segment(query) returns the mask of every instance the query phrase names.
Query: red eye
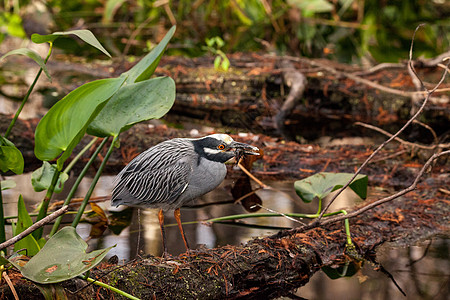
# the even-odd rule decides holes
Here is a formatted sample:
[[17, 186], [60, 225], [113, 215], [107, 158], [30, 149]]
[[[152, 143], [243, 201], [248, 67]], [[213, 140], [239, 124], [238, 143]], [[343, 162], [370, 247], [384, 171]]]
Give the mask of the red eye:
[[221, 144], [216, 147], [220, 150], [224, 150], [225, 148], [226, 147], [222, 144]]

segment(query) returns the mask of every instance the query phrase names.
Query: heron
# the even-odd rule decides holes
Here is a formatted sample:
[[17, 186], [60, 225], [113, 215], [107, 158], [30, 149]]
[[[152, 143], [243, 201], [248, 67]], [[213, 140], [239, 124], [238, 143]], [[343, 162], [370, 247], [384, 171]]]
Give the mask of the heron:
[[118, 174], [114, 181], [114, 186], [111, 199], [112, 207], [122, 205], [147, 208], [159, 208], [158, 216], [162, 238], [164, 255], [168, 254], [164, 226], [164, 212], [168, 210], [174, 210], [174, 216], [187, 251], [190, 249], [181, 223], [180, 207], [215, 189], [225, 179], [227, 172], [225, 163], [243, 155], [259, 155], [259, 149], [251, 145], [234, 141], [228, 134], [213, 134], [198, 138], [176, 138], [162, 142], [148, 149], [137, 156]]

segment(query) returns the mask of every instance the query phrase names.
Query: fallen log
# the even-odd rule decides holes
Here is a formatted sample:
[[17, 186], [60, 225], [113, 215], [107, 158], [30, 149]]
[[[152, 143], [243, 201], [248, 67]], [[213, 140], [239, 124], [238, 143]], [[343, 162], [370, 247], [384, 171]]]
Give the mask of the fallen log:
[[[275, 56], [262, 54], [237, 53], [230, 55], [231, 69], [227, 72], [216, 71], [213, 67], [213, 58], [207, 57], [195, 58], [163, 57], [155, 73], [160, 76], [171, 76], [176, 82], [177, 92], [175, 104], [166, 119], [170, 121], [195, 121], [218, 127], [232, 127], [259, 133], [279, 135], [276, 118], [289, 100], [291, 87], [289, 83], [290, 74], [294, 71], [305, 76], [307, 82], [303, 95], [289, 111], [289, 115], [283, 122], [287, 128], [283, 135], [295, 138], [300, 136], [309, 140], [314, 139], [321, 135], [339, 135], [343, 132], [351, 131], [353, 122], [359, 121], [385, 127], [388, 131], [395, 132], [419, 105], [414, 99], [422, 99], [424, 95], [417, 91], [405, 64], [397, 64], [393, 67], [379, 68], [369, 70], [325, 60]], [[50, 90], [59, 95], [55, 100], [60, 99], [71, 90], [89, 80], [97, 79], [93, 75], [105, 77], [114, 77], [133, 66], [126, 62], [119, 65], [70, 64], [54, 61], [49, 68], [54, 78], [58, 78], [62, 81], [57, 83], [41, 82], [36, 91], [46, 96]], [[426, 108], [422, 117], [439, 135], [445, 132], [450, 118], [449, 83], [445, 82], [434, 94]], [[422, 64], [417, 65], [417, 71], [424, 82], [435, 82], [443, 70], [436, 65]], [[20, 95], [7, 94], [11, 91], [21, 91], [20, 82], [12, 81], [2, 85], [1, 92], [10, 98], [21, 99]], [[6, 69], [15, 68], [17, 63], [9, 62], [2, 67]], [[284, 67], [282, 62], [289, 62], [290, 67]]]
[[[279, 238], [258, 237], [241, 246], [230, 245], [213, 249], [200, 249], [163, 260], [151, 256], [131, 262], [123, 266], [106, 263], [91, 273], [91, 277], [104, 282], [142, 299], [272, 299], [282, 296], [288, 295], [308, 282], [312, 275], [325, 266], [336, 266], [350, 259], [346, 247], [346, 238], [342, 222]], [[376, 248], [385, 242], [394, 241], [408, 245], [436, 234], [448, 234], [450, 227], [448, 221], [450, 211], [445, 194], [430, 194], [429, 186], [424, 184], [419, 187], [418, 191], [384, 205], [375, 208], [368, 213], [355, 217], [350, 220], [352, 238], [359, 257], [365, 259], [369, 266], [376, 269], [380, 268], [375, 259]], [[91, 284], [85, 289], [80, 288], [81, 283], [78, 279], [65, 282], [66, 294], [71, 297], [80, 298], [95, 294], [104, 299], [116, 299], [120, 296], [108, 290]], [[39, 295], [39, 291], [30, 282], [26, 282], [27, 292]], [[1, 292], [6, 296], [10, 294], [8, 286], [2, 285]], [[15, 287], [21, 282], [18, 273], [15, 277]], [[19, 296], [25, 296], [19, 292], [23, 289], [18, 288]], [[390, 266], [385, 266], [388, 272]]]
[[[354, 172], [355, 168], [364, 161], [374, 148], [374, 144], [362, 145], [338, 145], [320, 146], [316, 144], [299, 144], [295, 142], [286, 142], [274, 137], [261, 134], [257, 135], [249, 134], [245, 136], [231, 135], [237, 140], [255, 145], [264, 151], [264, 156], [253, 165], [252, 173], [260, 179], [269, 180], [297, 180], [321, 171], [334, 172]], [[375, 163], [368, 165], [364, 172], [369, 178], [372, 185], [387, 186], [398, 188], [402, 188], [413, 179], [415, 175], [426, 159], [433, 153], [433, 149], [422, 150], [400, 144], [395, 144], [381, 152]], [[150, 147], [165, 140], [178, 137], [193, 137], [189, 131], [161, 126], [155, 126], [148, 123], [134, 125], [135, 126], [120, 135], [121, 147], [112, 153], [103, 174], [116, 174], [133, 158]], [[21, 151], [25, 160], [25, 172], [33, 171], [41, 166], [42, 162], [34, 156], [34, 131], [38, 121], [36, 118], [31, 120], [19, 120], [12, 131], [10, 139]], [[72, 170], [74, 176], [79, 173], [95, 149], [94, 147], [82, 156], [80, 163], [76, 164]], [[89, 174], [93, 175], [100, 164], [105, 153], [101, 153], [91, 169]], [[89, 142], [92, 137], [86, 136], [75, 149], [73, 156]], [[436, 166], [443, 173], [450, 171], [450, 166], [444, 163]], [[229, 176], [236, 178], [242, 172], [229, 167]], [[411, 157], [412, 152], [419, 159], [411, 165], [403, 162]], [[0, 123], [0, 131], [6, 126], [9, 122]], [[208, 131], [200, 134], [207, 135]], [[2, 116], [6, 119], [10, 117]]]

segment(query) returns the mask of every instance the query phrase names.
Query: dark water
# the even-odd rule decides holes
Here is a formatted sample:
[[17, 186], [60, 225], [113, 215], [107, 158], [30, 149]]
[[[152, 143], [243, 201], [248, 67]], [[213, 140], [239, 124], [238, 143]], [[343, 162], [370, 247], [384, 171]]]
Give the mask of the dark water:
[[[296, 295], [309, 299], [442, 299], [448, 299], [450, 273], [449, 238], [436, 237], [408, 247], [400, 247], [393, 244], [380, 247], [377, 252], [378, 261], [392, 274], [399, 285], [407, 294], [406, 298], [398, 290], [387, 276], [374, 270], [373, 266], [366, 264], [355, 276], [331, 280], [322, 272], [316, 273], [308, 284], [297, 291]], [[102, 238], [89, 240], [89, 249], [102, 248], [117, 244], [107, 256], [117, 255], [120, 260], [126, 261], [135, 257], [139, 241], [139, 249], [145, 253], [161, 255], [161, 239], [157, 214], [157, 210], [141, 210], [140, 217], [135, 209], [132, 218], [131, 225], [123, 230], [120, 235], [114, 235], [108, 229]], [[202, 245], [208, 247], [243, 244], [251, 238], [276, 232], [276, 229], [239, 227], [234, 225], [196, 223], [184, 226], [189, 243], [193, 248]], [[291, 212], [316, 213], [317, 204], [304, 204], [298, 199], [293, 188], [293, 182], [264, 182], [274, 188], [274, 191], [258, 191], [264, 206], [276, 211], [287, 213]], [[246, 213], [240, 205], [228, 204], [209, 206], [199, 209], [182, 209], [182, 222], [208, 219], [222, 216]], [[175, 255], [186, 251], [177, 226], [167, 226], [166, 233], [169, 252]], [[282, 217], [266, 218], [245, 219], [243, 222], [264, 227], [292, 227], [297, 225], [292, 221]], [[219, 188], [203, 197], [195, 204], [219, 201], [231, 200], [230, 189], [232, 181], [225, 181]], [[5, 216], [17, 215], [18, 188], [4, 192]], [[110, 194], [113, 177], [105, 176], [100, 180], [93, 196], [104, 196]], [[33, 206], [42, 200], [44, 194], [20, 189], [31, 212]], [[331, 209], [334, 210], [352, 206], [355, 200], [353, 193], [349, 192]], [[14, 176], [18, 186], [24, 187], [29, 186], [29, 175]], [[83, 238], [88, 238], [91, 225], [84, 223], [76, 229]], [[81, 186], [78, 193], [81, 197], [89, 187], [90, 180], [86, 179]], [[168, 212], [165, 217], [166, 224], [170, 225], [175, 223], [172, 213]], [[107, 212], [116, 209], [110, 207], [108, 202], [98, 204]], [[57, 199], [64, 199], [64, 195], [57, 195]]]

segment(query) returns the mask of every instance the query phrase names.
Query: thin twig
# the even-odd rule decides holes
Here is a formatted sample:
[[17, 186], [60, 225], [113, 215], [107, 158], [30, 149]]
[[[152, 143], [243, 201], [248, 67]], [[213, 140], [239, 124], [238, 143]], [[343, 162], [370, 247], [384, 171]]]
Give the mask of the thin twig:
[[234, 199], [234, 203], [241, 203], [241, 201], [254, 194], [259, 190], [263, 189], [263, 187], [259, 187], [242, 196], [235, 200]]
[[420, 179], [426, 171], [429, 168], [433, 161], [442, 156], [446, 155], [450, 155], [450, 150], [448, 150], [440, 153], [436, 153], [429, 158], [422, 168], [412, 184], [407, 188], [397, 193], [387, 197], [381, 199], [371, 203], [363, 207], [344, 216], [337, 217], [325, 220], [320, 225], [325, 225], [349, 218], [351, 218], [361, 214], [375, 207], [390, 201], [410, 192], [415, 189]]
[[3, 271], [2, 276], [2, 277], [6, 279], [5, 280], [10, 288], [15, 300], [19, 300], [21, 298], [19, 298], [17, 293], [11, 280], [8, 275], [5, 271]]
[[434, 142], [437, 145], [439, 142], [439, 140], [435, 131], [428, 125], [424, 123], [417, 120], [414, 120], [413, 123], [417, 124], [429, 130], [433, 136]]
[[[377, 153], [389, 143], [400, 135], [421, 113], [428, 102], [430, 97], [441, 84], [445, 79], [447, 74], [447, 70], [445, 70], [442, 75], [441, 79], [431, 91], [426, 89], [419, 77], [419, 80], [423, 88], [427, 91], [427, 95], [424, 100], [422, 104], [415, 114], [405, 123], [405, 125], [375, 150], [358, 169], [349, 181], [340, 189], [336, 193], [322, 211], [320, 215], [314, 223], [313, 221], [314, 226], [318, 224], [323, 216], [331, 205], [335, 200], [351, 183], [362, 170], [372, 159]], [[412, 69], [412, 73], [418, 76], [412, 65], [412, 59], [414, 39], [417, 30], [423, 25], [419, 25], [415, 30], [412, 40], [410, 49], [409, 58], [410, 68]]]
[[407, 152], [409, 152], [409, 150], [401, 150], [389, 155], [372, 160], [372, 163], [378, 162], [386, 160], [393, 158], [397, 156], [399, 156]]
[[437, 190], [445, 194], [450, 195], [450, 191], [446, 189], [442, 188], [440, 188]]
[[412, 92], [399, 90], [384, 86], [375, 82], [369, 80], [353, 74], [339, 71], [334, 68], [319, 62], [291, 56], [287, 57], [287, 58], [294, 61], [303, 62], [310, 64], [310, 65], [319, 67], [337, 76], [341, 76], [349, 78], [356, 82], [361, 83], [376, 89], [389, 93], [405, 97], [410, 97], [415, 94], [417, 94], [416, 90]]
[[13, 244], [14, 244], [25, 237], [46, 224], [52, 221], [63, 214], [68, 210], [68, 206], [66, 205], [56, 211], [37, 222], [32, 225], [21, 233], [8, 240], [1, 244], [0, 245], [0, 250], [5, 248]]
[[291, 217], [281, 212], [265, 207], [260, 204], [255, 204], [249, 208], [253, 208], [253, 206], [256, 206], [268, 211], [272, 213], [278, 214], [284, 217], [285, 218], [297, 223], [299, 223], [303, 225], [307, 225], [305, 223], [301, 221]]
[[268, 189], [272, 188], [263, 183], [253, 175], [242, 165], [240, 161], [239, 160], [238, 164], [237, 164], [240, 169], [245, 173], [253, 180], [264, 189]]
[[381, 63], [379, 64], [374, 66], [366, 70], [355, 72], [351, 74], [359, 76], [363, 75], [367, 75], [383, 70], [390, 68], [397, 68], [399, 69], [404, 68], [405, 64], [403, 63]]
[[[359, 73], [351, 73], [340, 71], [330, 66], [320, 62], [292, 56], [286, 56], [282, 59], [288, 59], [293, 61], [306, 63], [319, 68], [337, 76], [346, 77], [354, 81], [384, 92], [409, 98], [415, 96], [426, 95], [428, 91], [405, 91], [392, 88], [385, 86], [367, 79], [361, 77], [355, 74]], [[441, 89], [436, 89], [435, 92], [447, 92], [449, 88], [443, 88]], [[448, 71], [448, 63], [447, 66], [441, 66]]]
[[149, 17], [141, 23], [132, 33], [127, 41], [126, 45], [122, 53], [122, 57], [125, 57], [127, 54], [131, 46], [132, 41], [134, 41], [136, 37], [141, 31], [144, 27], [148, 25], [148, 24], [152, 19], [152, 17]]
[[[384, 198], [380, 199], [369, 204], [354, 211], [350, 212], [346, 215], [342, 215], [337, 217], [327, 219], [319, 223], [322, 226], [338, 222], [347, 219], [355, 217], [375, 207], [390, 201], [406, 194], [410, 192], [416, 188], [418, 183], [420, 179], [426, 171], [436, 159], [442, 156], [446, 155], [450, 155], [450, 150], [447, 150], [440, 153], [436, 153], [430, 157], [421, 169], [412, 184], [408, 187], [394, 194]], [[280, 232], [269, 237], [270, 238], [278, 238], [296, 233], [303, 232], [318, 226], [317, 222], [313, 222], [305, 226], [298, 228], [291, 229], [284, 232]]]
[[[412, 147], [413, 147], [430, 150], [438, 148], [446, 148], [450, 147], [450, 143], [448, 144], [423, 145], [423, 144], [414, 143], [407, 141], [404, 140], [398, 137], [393, 138], [402, 144]], [[380, 128], [373, 125], [360, 122], [356, 122], [353, 124], [368, 128], [381, 133], [386, 136], [391, 137], [394, 135]], [[426, 126], [424, 125], [429, 126], [418, 121], [418, 123], [425, 127]]]

